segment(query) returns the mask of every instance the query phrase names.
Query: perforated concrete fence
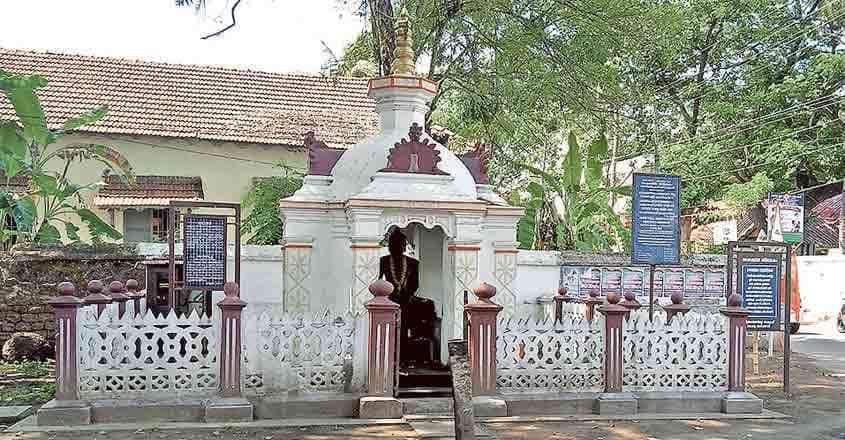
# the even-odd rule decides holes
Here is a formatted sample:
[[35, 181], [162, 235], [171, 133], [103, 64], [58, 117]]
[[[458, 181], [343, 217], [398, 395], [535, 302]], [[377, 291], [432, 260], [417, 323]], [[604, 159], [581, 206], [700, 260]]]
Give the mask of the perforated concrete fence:
[[728, 334], [727, 317], [720, 315], [691, 313], [675, 315], [667, 324], [666, 313], [656, 312], [653, 320], [649, 320], [648, 311], [642, 309], [633, 313], [623, 326], [623, 357], [624, 361], [623, 390], [628, 391], [722, 391], [727, 389], [728, 363], [727, 349], [728, 345]]
[[79, 390], [81, 398], [129, 398], [163, 396], [173, 397], [180, 396], [210, 395], [217, 391], [218, 386], [219, 324], [210, 318], [193, 313], [187, 316], [178, 316], [173, 312], [157, 316], [150, 312], [142, 314], [125, 313], [121, 317], [113, 303], [107, 307], [98, 318], [95, 305], [81, 308], [78, 319], [78, 358]]
[[604, 354], [603, 337], [603, 319], [599, 318], [589, 321], [579, 308], [568, 307], [569, 311], [560, 320], [548, 319], [538, 320], [533, 318], [500, 320], [498, 326], [497, 351], [497, 387], [502, 392], [575, 391], [600, 391], [603, 385], [603, 358]]

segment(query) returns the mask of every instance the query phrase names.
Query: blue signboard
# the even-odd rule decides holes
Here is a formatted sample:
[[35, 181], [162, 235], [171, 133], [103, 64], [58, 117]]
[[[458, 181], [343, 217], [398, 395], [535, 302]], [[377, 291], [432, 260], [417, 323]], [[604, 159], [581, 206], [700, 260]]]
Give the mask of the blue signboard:
[[747, 322], [748, 330], [779, 330], [780, 286], [781, 261], [780, 254], [756, 254], [742, 255], [738, 259], [740, 293], [743, 300], [743, 307], [750, 312]]
[[633, 178], [632, 237], [632, 264], [678, 264], [680, 256], [680, 176], [634, 173]]

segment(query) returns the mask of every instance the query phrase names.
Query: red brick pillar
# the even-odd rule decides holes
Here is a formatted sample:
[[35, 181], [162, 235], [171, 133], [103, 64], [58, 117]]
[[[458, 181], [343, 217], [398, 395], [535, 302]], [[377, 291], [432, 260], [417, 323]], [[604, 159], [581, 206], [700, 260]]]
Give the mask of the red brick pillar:
[[628, 312], [628, 308], [618, 304], [620, 300], [619, 294], [611, 293], [606, 297], [609, 303], [598, 307], [598, 311], [605, 316], [605, 324], [604, 343], [605, 345], [604, 368], [605, 393], [621, 393], [623, 382], [623, 329], [624, 317]]
[[112, 281], [109, 285], [109, 295], [113, 303], [117, 303], [118, 313], [118, 317], [123, 317], [126, 311], [126, 303], [130, 300], [129, 296], [124, 293], [124, 286], [121, 282], [116, 280], [117, 281]]
[[55, 349], [56, 361], [56, 387], [55, 400], [60, 401], [74, 401], [79, 400], [79, 390], [77, 370], [77, 320], [78, 310], [84, 303], [75, 296], [75, 288], [70, 282], [64, 282], [58, 285], [60, 296], [51, 299], [46, 302], [53, 307], [55, 315], [56, 343]]
[[747, 318], [749, 314], [747, 310], [742, 308], [742, 299], [739, 294], [734, 293], [727, 299], [727, 306], [719, 311], [729, 319], [729, 329], [728, 334], [729, 338], [728, 349], [728, 391], [735, 392], [745, 392], [745, 341], [747, 330]]
[[220, 395], [225, 398], [241, 398], [241, 352], [242, 340], [241, 333], [242, 329], [241, 320], [242, 310], [246, 307], [246, 303], [239, 298], [239, 285], [233, 282], [227, 282], [224, 287], [225, 298], [217, 304], [221, 310], [220, 346], [219, 371]]
[[139, 284], [137, 280], [133, 279], [129, 279], [126, 283], [126, 288], [128, 297], [132, 301], [133, 305], [133, 312], [136, 316], [144, 313], [141, 309], [141, 300], [145, 295], [138, 290]]
[[469, 322], [469, 334], [468, 341], [470, 368], [472, 372], [473, 390], [473, 396], [496, 395], [496, 351], [497, 329], [497, 315], [504, 307], [492, 302], [492, 298], [496, 293], [496, 288], [486, 283], [482, 283], [473, 290], [479, 301], [465, 305], [465, 308]]
[[688, 305], [683, 303], [684, 295], [680, 292], [674, 292], [670, 298], [672, 303], [663, 307], [663, 310], [667, 313], [667, 318], [666, 322], [669, 323], [675, 315], [679, 314], [683, 315], [689, 311], [691, 307]]
[[592, 321], [595, 313], [595, 307], [601, 305], [604, 301], [599, 297], [598, 292], [594, 291], [590, 291], [588, 297], [584, 301], [586, 308], [586, 316], [589, 321]]
[[88, 295], [83, 299], [84, 305], [96, 305], [97, 309], [97, 317], [101, 316], [107, 305], [112, 302], [111, 298], [103, 294], [104, 286], [102, 282], [98, 280], [91, 280], [87, 286]]
[[368, 362], [368, 378], [367, 395], [393, 397], [398, 345], [399, 326], [401, 317], [399, 305], [391, 301], [388, 297], [393, 291], [394, 287], [391, 283], [383, 280], [378, 280], [369, 285], [369, 291], [375, 297], [364, 305], [369, 315]]

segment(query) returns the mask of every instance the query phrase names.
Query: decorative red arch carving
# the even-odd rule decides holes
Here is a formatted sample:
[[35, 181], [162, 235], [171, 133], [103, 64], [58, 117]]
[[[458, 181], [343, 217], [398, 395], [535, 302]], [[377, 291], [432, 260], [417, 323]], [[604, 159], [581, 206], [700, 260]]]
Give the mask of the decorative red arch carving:
[[460, 158], [471, 174], [477, 184], [489, 184], [488, 171], [488, 165], [490, 154], [486, 144], [477, 143], [474, 148], [474, 149], [461, 155]]
[[308, 150], [308, 175], [330, 176], [333, 168], [346, 150], [328, 147], [324, 142], [317, 140], [313, 131], [310, 131], [305, 134], [304, 141], [304, 145]]
[[432, 143], [427, 139], [421, 139], [422, 129], [417, 123], [413, 123], [410, 128], [408, 139], [403, 138], [400, 142], [396, 143], [390, 150], [387, 167], [379, 171], [386, 172], [413, 173], [420, 174], [446, 175], [447, 174], [438, 168], [438, 163], [442, 160], [439, 156], [440, 152], [435, 149], [436, 145]]

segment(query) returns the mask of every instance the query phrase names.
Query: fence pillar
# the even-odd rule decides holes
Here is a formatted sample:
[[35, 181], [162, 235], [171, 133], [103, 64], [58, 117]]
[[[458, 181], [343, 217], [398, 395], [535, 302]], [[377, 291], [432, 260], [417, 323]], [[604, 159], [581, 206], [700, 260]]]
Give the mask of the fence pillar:
[[588, 297], [584, 301], [586, 308], [586, 316], [589, 321], [593, 320], [595, 312], [595, 307], [600, 305], [604, 302], [599, 296], [598, 292], [594, 291], [590, 291]]
[[124, 286], [121, 282], [116, 280], [117, 281], [112, 281], [109, 285], [109, 295], [113, 303], [117, 304], [119, 318], [124, 316], [126, 309], [126, 304], [130, 297], [124, 293]]
[[688, 305], [683, 303], [684, 295], [680, 292], [675, 292], [670, 296], [671, 304], [663, 306], [663, 310], [667, 313], [667, 325], [675, 315], [679, 314], [683, 315], [689, 311], [691, 307]]
[[378, 280], [370, 284], [369, 291], [374, 297], [363, 305], [367, 311], [369, 320], [368, 347], [368, 367], [367, 396], [361, 398], [359, 402], [359, 417], [364, 419], [377, 418], [402, 418], [402, 404], [394, 395], [398, 354], [398, 340], [401, 316], [400, 306], [388, 298], [395, 288], [392, 284], [384, 280]]
[[747, 318], [750, 312], [742, 307], [742, 297], [736, 293], [732, 293], [727, 300], [727, 307], [720, 308], [720, 313], [728, 318], [728, 348], [728, 390], [722, 403], [723, 413], [762, 413], [762, 401], [751, 393], [745, 392], [745, 341], [747, 330]]
[[479, 301], [465, 305], [470, 327], [468, 342], [470, 365], [472, 373], [474, 396], [488, 396], [496, 394], [496, 349], [497, 327], [497, 315], [504, 308], [493, 302], [492, 298], [496, 293], [496, 288], [486, 283], [482, 283], [473, 290]]
[[555, 321], [558, 322], [562, 320], [563, 314], [563, 304], [572, 302], [573, 298], [568, 296], [568, 290], [565, 286], [558, 289], [557, 294], [553, 297], [555, 304]]
[[133, 303], [133, 311], [135, 315], [140, 315], [144, 313], [141, 309], [141, 300], [145, 295], [138, 290], [139, 284], [137, 280], [133, 279], [128, 279], [125, 286], [128, 293], [127, 294], [129, 298]]
[[37, 414], [37, 424], [42, 425], [78, 425], [91, 423], [91, 411], [87, 403], [80, 401], [77, 368], [77, 324], [78, 310], [84, 303], [75, 296], [75, 288], [70, 282], [62, 282], [58, 287], [60, 296], [51, 299], [46, 302], [53, 307], [55, 315], [56, 343], [56, 387], [55, 398], [40, 408]]
[[630, 312], [635, 312], [642, 307], [641, 303], [636, 299], [636, 294], [631, 291], [627, 291], [624, 295], [624, 300], [620, 304], [628, 309], [628, 312], [626, 313], [626, 317], [630, 316]]
[[234, 282], [227, 282], [224, 286], [225, 298], [218, 303], [221, 313], [219, 337], [220, 350], [219, 355], [219, 398], [210, 401], [205, 408], [205, 418], [207, 422], [249, 421], [253, 419], [253, 405], [242, 397], [241, 378], [242, 348], [242, 311], [248, 304], [239, 298], [239, 285]]
[[104, 286], [102, 282], [98, 280], [91, 280], [87, 286], [88, 295], [83, 299], [84, 305], [96, 305], [97, 311], [97, 317], [101, 316], [107, 305], [111, 303], [111, 298], [103, 294]]
[[599, 414], [634, 414], [637, 410], [637, 401], [632, 394], [623, 392], [623, 374], [624, 370], [623, 359], [623, 333], [624, 317], [630, 312], [628, 308], [619, 304], [621, 297], [616, 293], [607, 294], [608, 303], [598, 307], [598, 311], [604, 315], [605, 319], [604, 344], [604, 392], [599, 399]]

